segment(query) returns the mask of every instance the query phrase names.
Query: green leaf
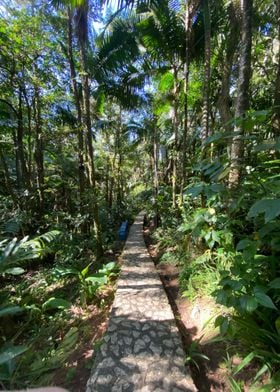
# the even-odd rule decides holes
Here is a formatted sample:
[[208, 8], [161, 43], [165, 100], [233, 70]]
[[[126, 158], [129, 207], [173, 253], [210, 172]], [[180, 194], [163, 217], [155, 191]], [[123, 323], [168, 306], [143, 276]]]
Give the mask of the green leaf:
[[7, 348], [2, 349], [0, 353], [0, 365], [4, 364], [4, 363], [8, 362], [18, 356], [25, 352], [28, 348], [25, 346], [11, 346]]
[[42, 305], [42, 308], [45, 312], [45, 310], [54, 309], [61, 309], [70, 308], [72, 304], [68, 301], [65, 300], [61, 298], [57, 298], [54, 297], [50, 298]]
[[235, 375], [246, 366], [254, 359], [256, 355], [255, 352], [252, 352], [246, 356], [238, 366], [233, 369], [233, 375]]
[[0, 310], [0, 317], [6, 316], [10, 316], [21, 313], [25, 310], [22, 307], [18, 306], [8, 306], [6, 307], [1, 307]]
[[275, 321], [275, 327], [279, 335], [280, 333], [280, 317], [278, 317]]
[[226, 168], [218, 175], [217, 180], [219, 180], [219, 181], [223, 179], [228, 176], [228, 175], [230, 172], [231, 168], [229, 167]]
[[26, 271], [22, 268], [18, 267], [13, 267], [15, 268], [9, 268], [4, 270], [4, 273], [7, 274], [14, 275], [14, 276], [23, 274]]
[[86, 278], [85, 281], [88, 282], [95, 283], [99, 285], [105, 285], [107, 282], [107, 276], [102, 275], [98, 276], [97, 273], [95, 276], [91, 276]]
[[57, 267], [52, 271], [52, 275], [56, 276], [57, 277], [63, 277], [69, 275], [79, 275], [79, 270], [73, 268], [69, 268]]
[[240, 240], [237, 245], [236, 248], [236, 250], [241, 251], [245, 249], [248, 249], [252, 247], [252, 248], [255, 247], [256, 242], [254, 241], [252, 241], [248, 239], [243, 239], [245, 240]]
[[103, 266], [106, 270], [111, 271], [115, 269], [117, 265], [116, 264], [115, 262], [110, 262], [108, 263]]
[[258, 302], [256, 298], [248, 295], [244, 295], [240, 297], [240, 305], [243, 310], [249, 313], [250, 313], [257, 309], [258, 306]]
[[82, 273], [80, 273], [83, 278], [88, 274], [89, 269], [92, 264], [93, 263], [88, 264], [81, 272]]
[[189, 188], [185, 189], [184, 194], [192, 197], [193, 198], [194, 198], [198, 196], [203, 192], [204, 188], [204, 184], [203, 183], [199, 183]]
[[173, 88], [174, 82], [174, 75], [170, 72], [168, 72], [164, 74], [161, 79], [158, 87], [160, 92], [165, 92]]
[[277, 309], [276, 307], [269, 296], [261, 292], [255, 292], [255, 297], [258, 303], [263, 306], [272, 309]]
[[269, 287], [275, 289], [280, 289], [280, 278], [277, 278], [275, 279], [268, 284]]
[[264, 200], [260, 200], [253, 204], [253, 205], [250, 209], [247, 216], [250, 218], [252, 218], [256, 217], [261, 214], [264, 213], [265, 217], [265, 223], [266, 223], [274, 219], [280, 215], [280, 199], [262, 199]]
[[264, 364], [261, 368], [257, 373], [255, 377], [254, 378], [254, 382], [256, 382], [262, 375], [268, 371], [269, 371], [269, 368], [267, 364]]

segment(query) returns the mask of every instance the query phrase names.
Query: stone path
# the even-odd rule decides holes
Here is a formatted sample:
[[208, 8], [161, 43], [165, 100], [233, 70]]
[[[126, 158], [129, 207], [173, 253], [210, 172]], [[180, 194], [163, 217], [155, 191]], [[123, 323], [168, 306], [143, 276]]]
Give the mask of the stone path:
[[185, 354], [183, 350], [181, 340], [175, 323], [174, 316], [159, 277], [146, 249], [143, 238], [142, 230], [143, 214], [139, 214], [131, 228], [122, 257], [123, 263], [115, 298], [109, 322], [108, 330], [100, 349], [96, 357], [91, 376], [88, 382], [86, 392], [148, 392], [152, 391], [157, 392], [163, 391], [170, 392], [192, 392], [197, 391], [192, 381], [189, 371], [184, 365]]

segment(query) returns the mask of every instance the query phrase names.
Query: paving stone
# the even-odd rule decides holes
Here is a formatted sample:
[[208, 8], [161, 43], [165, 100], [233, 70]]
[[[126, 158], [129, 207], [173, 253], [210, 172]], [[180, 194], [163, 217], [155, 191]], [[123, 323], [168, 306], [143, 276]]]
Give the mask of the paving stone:
[[97, 353], [91, 376], [88, 382], [86, 392], [197, 392], [190, 375], [189, 369], [184, 366], [185, 355], [171, 308], [169, 304], [161, 282], [144, 244], [142, 230], [143, 214], [141, 213], [136, 219], [130, 231], [122, 257], [123, 262], [115, 298], [110, 317], [108, 330], [100, 349]]

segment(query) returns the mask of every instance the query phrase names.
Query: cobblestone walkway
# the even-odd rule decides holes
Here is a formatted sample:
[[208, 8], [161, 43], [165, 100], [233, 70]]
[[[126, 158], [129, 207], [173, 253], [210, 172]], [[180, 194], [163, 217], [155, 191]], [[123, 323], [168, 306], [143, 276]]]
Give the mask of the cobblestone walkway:
[[196, 391], [188, 370], [184, 365], [184, 354], [181, 341], [175, 322], [173, 313], [169, 304], [161, 282], [144, 244], [142, 230], [143, 214], [139, 214], [131, 228], [122, 257], [123, 265], [109, 322], [109, 327], [95, 361], [90, 378], [88, 382], [86, 392], [130, 392], [135, 391], [140, 392], [158, 392], [162, 391], [171, 392], [192, 392]]

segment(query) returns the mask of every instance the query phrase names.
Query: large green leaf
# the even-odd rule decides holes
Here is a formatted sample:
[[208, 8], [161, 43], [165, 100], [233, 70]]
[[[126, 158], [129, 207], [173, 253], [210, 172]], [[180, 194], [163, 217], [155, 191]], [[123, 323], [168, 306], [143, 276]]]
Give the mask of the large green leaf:
[[117, 270], [117, 264], [114, 262], [109, 262], [111, 263], [104, 264], [101, 269], [98, 270], [98, 273], [112, 276], [114, 271]]
[[7, 347], [0, 351], [0, 365], [4, 364], [4, 363], [8, 362], [18, 356], [25, 352], [28, 348], [25, 346], [9, 346], [11, 347]]
[[265, 223], [266, 223], [274, 219], [280, 215], [280, 199], [262, 199], [264, 200], [260, 200], [253, 204], [248, 213], [248, 218], [252, 218], [256, 217], [261, 214], [264, 213], [265, 217]]
[[53, 297], [51, 298], [50, 298], [42, 305], [42, 309], [44, 310], [55, 309], [63, 309], [71, 307], [72, 304], [68, 301], [65, 300], [61, 298], [57, 298]]
[[174, 85], [174, 75], [170, 72], [168, 72], [164, 74], [161, 79], [158, 87], [159, 89], [159, 91], [164, 92], [168, 91], [172, 89]]
[[246, 366], [254, 359], [256, 355], [255, 352], [251, 352], [244, 358], [240, 364], [233, 369], [233, 373], [234, 375], [236, 374]]
[[86, 282], [91, 282], [89, 283], [97, 284], [101, 286], [106, 284], [107, 282], [107, 276], [102, 275], [104, 274], [97, 275], [99, 274], [94, 274], [96, 275], [88, 277], [84, 280], [86, 280]]
[[23, 268], [19, 267], [12, 267], [14, 268], [9, 268], [4, 270], [4, 273], [7, 274], [14, 275], [14, 276], [23, 274], [26, 271]]
[[240, 305], [243, 310], [249, 313], [250, 313], [257, 309], [258, 306], [258, 302], [256, 298], [248, 295], [244, 295], [240, 297]]
[[63, 277], [69, 275], [79, 275], [79, 270], [73, 268], [55, 267], [52, 271], [52, 275], [54, 275], [56, 277]]
[[87, 265], [80, 273], [83, 278], [88, 274], [89, 269], [92, 264], [93, 263], [91, 263]]
[[203, 183], [198, 183], [196, 184], [186, 189], [185, 188], [184, 194], [192, 197], [193, 198], [197, 197], [198, 196], [203, 192], [205, 184]]
[[255, 292], [255, 297], [258, 303], [263, 306], [269, 308], [273, 309], [277, 309], [270, 297], [264, 293], [257, 291], [259, 292]]
[[271, 288], [276, 289], [280, 289], [280, 278], [278, 278], [274, 279], [274, 280], [270, 282], [268, 286]]
[[22, 307], [18, 306], [7, 306], [3, 307], [0, 307], [0, 317], [6, 316], [10, 316], [21, 313], [25, 310]]

